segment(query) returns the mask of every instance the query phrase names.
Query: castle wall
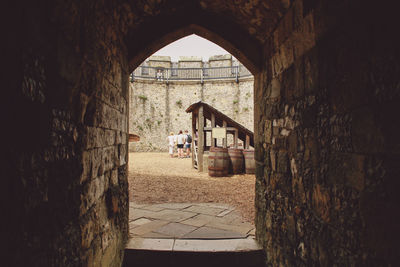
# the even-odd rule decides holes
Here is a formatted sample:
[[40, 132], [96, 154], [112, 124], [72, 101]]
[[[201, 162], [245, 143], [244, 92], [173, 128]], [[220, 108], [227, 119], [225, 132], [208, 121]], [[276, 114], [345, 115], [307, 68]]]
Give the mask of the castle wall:
[[[244, 79], [240, 79], [238, 83], [230, 80], [206, 81], [202, 84], [198, 81], [170, 81], [168, 84], [164, 81], [146, 80], [136, 80], [130, 84], [130, 99], [129, 132], [138, 134], [141, 137], [139, 142], [130, 143], [129, 151], [167, 151], [167, 145], [166, 138], [170, 131], [177, 133], [181, 130], [187, 130], [191, 133], [191, 114], [184, 111], [192, 104], [201, 100], [209, 104], [243, 125], [247, 128], [253, 131], [253, 126], [254, 122], [253, 115], [253, 77]], [[232, 142], [232, 138], [228, 138], [228, 144]]]

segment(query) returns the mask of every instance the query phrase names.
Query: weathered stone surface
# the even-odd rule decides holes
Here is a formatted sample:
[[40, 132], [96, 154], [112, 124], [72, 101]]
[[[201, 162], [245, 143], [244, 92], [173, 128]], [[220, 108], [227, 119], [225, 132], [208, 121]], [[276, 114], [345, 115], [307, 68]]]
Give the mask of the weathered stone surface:
[[[289, 12], [285, 15], [276, 29], [270, 42], [274, 47], [267, 61], [270, 78], [263, 87], [268, 88], [275, 87], [279, 80], [280, 99], [266, 91], [268, 108], [255, 106], [255, 114], [262, 114], [255, 126], [258, 135], [263, 136], [265, 154], [260, 157], [270, 161], [265, 165], [263, 175], [256, 180], [266, 182], [257, 184], [257, 236], [263, 243], [270, 266], [346, 265], [357, 264], [368, 265], [371, 260], [384, 265], [393, 260], [393, 251], [388, 244], [395, 244], [395, 237], [386, 243], [379, 237], [393, 231], [393, 222], [380, 228], [376, 219], [382, 215], [375, 206], [369, 212], [367, 206], [373, 202], [382, 203], [375, 198], [368, 202], [369, 192], [379, 192], [394, 203], [389, 190], [381, 190], [389, 182], [376, 172], [383, 169], [379, 154], [386, 154], [387, 164], [395, 155], [391, 154], [398, 146], [389, 133], [399, 133], [392, 126], [394, 108], [381, 86], [374, 85], [374, 89], [369, 85], [367, 75], [379, 76], [377, 68], [368, 69], [365, 57], [387, 54], [382, 50], [378, 52], [367, 45], [367, 26], [359, 24], [347, 29], [347, 21], [354, 19], [349, 13], [343, 12], [345, 23], [339, 23], [321, 15], [332, 9], [317, 1], [295, 1], [293, 7], [293, 25], [287, 27]], [[386, 252], [371, 245], [371, 239], [385, 243]], [[385, 82], [377, 82], [392, 88], [393, 76]], [[271, 131], [266, 127], [265, 120], [274, 119]], [[343, 32], [342, 36], [333, 34], [330, 30]], [[380, 206], [386, 212], [391, 203]], [[270, 132], [272, 133], [271, 145], [267, 145]], [[390, 138], [392, 147], [385, 146]], [[385, 124], [393, 130], [383, 130]], [[378, 253], [372, 255], [369, 248]], [[293, 52], [293, 59], [287, 57]], [[288, 50], [289, 42], [293, 50]], [[358, 34], [351, 34], [355, 29]]]
[[180, 238], [188, 234], [196, 229], [196, 227], [188, 225], [177, 223], [170, 223], [168, 224], [163, 226], [155, 230], [154, 231], [154, 232], [167, 235], [176, 238]]
[[[2, 62], [8, 70], [3, 86], [4, 144], [1, 171], [3, 180], [2, 193], [6, 225], [5, 242], [9, 248], [6, 260], [13, 266], [120, 266], [128, 230], [127, 153], [128, 109], [147, 107], [137, 100], [129, 99], [128, 73], [160, 47], [189, 33], [196, 32], [222, 45], [230, 51], [254, 73], [255, 101], [255, 135], [257, 167], [257, 238], [265, 249], [267, 266], [396, 266], [399, 262], [397, 207], [399, 182], [398, 154], [400, 150], [398, 139], [399, 90], [398, 17], [392, 3], [378, 4], [371, 1], [314, 1], [306, 0], [284, 1], [160, 1], [67, 1], [8, 3], [5, 9], [3, 38], [6, 44]], [[210, 89], [197, 87], [197, 97], [212, 100]], [[268, 162], [271, 149], [278, 152], [276, 171]], [[267, 119], [280, 129], [272, 135], [273, 128], [265, 125]], [[166, 125], [178, 115], [170, 113], [170, 118], [162, 121]], [[298, 151], [294, 149], [293, 131], [297, 136]], [[171, 86], [178, 94], [183, 92]]]

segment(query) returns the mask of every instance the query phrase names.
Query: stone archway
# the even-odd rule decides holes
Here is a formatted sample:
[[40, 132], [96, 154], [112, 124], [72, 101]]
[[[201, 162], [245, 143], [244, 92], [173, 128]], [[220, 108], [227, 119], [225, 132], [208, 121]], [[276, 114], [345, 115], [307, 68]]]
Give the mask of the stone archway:
[[[85, 265], [94, 266], [120, 264], [127, 229], [126, 184], [126, 104], [128, 73], [158, 46], [156, 41], [166, 33], [178, 32], [176, 38], [182, 34], [180, 29], [197, 24], [208, 30], [197, 32], [205, 37], [213, 32], [231, 44], [224, 44], [214, 36], [208, 37], [235, 55], [251, 70], [257, 69], [255, 102], [257, 177], [258, 238], [265, 248], [268, 265], [367, 265], [372, 262], [378, 265], [398, 264], [398, 219], [395, 212], [398, 202], [399, 170], [397, 166], [399, 154], [397, 118], [399, 111], [399, 66], [398, 41], [395, 35], [398, 17], [390, 4], [376, 5], [370, 1], [340, 2], [299, 0], [289, 1], [78, 1], [72, 0], [35, 3], [26, 0], [21, 6], [11, 6], [5, 17], [8, 27], [3, 35], [8, 48], [4, 62], [11, 70], [3, 91], [7, 130], [2, 167], [5, 186], [1, 187], [4, 203], [8, 203], [7, 238], [10, 249], [9, 258], [14, 265], [61, 266]], [[205, 17], [211, 20], [198, 21]]]

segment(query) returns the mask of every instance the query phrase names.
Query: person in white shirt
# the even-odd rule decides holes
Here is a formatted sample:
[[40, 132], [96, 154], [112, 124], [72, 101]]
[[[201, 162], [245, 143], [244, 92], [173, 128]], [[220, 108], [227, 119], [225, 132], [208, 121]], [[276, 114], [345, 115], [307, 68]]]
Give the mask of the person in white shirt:
[[177, 136], [177, 141], [176, 139], [177, 143], [178, 153], [178, 158], [184, 158], [183, 149], [184, 145], [186, 141], [185, 137], [182, 132], [182, 130], [180, 130], [178, 135]]
[[170, 134], [167, 138], [168, 145], [169, 149], [169, 154], [172, 159], [174, 156], [174, 150], [175, 140], [175, 136], [173, 132], [170, 132]]

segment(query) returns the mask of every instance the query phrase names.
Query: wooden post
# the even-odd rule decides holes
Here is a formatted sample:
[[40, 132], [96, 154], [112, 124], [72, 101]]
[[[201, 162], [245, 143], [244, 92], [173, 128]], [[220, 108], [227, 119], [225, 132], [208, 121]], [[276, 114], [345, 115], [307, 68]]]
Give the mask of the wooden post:
[[234, 138], [234, 146], [237, 150], [238, 146], [238, 129], [235, 129]]
[[204, 143], [204, 123], [205, 123], [203, 110], [203, 106], [201, 104], [198, 111], [198, 120], [199, 124], [198, 131], [198, 169], [201, 173], [203, 170], [203, 163]]
[[[215, 126], [215, 114], [212, 113], [211, 116], [211, 128], [214, 128]], [[216, 141], [213, 136], [212, 131], [211, 132], [211, 147], [215, 147], [215, 142], [216, 144], [215, 140]]]
[[[227, 130], [225, 133], [225, 138], [223, 138], [223, 148], [227, 148]], [[226, 130], [227, 127], [227, 125], [226, 121], [223, 121], [223, 126]]]
[[[207, 139], [208, 141], [208, 135], [206, 130], [204, 129], [204, 149], [205, 147], [204, 151], [205, 151], [208, 143]], [[204, 128], [208, 125], [207, 119], [208, 118], [204, 117]], [[203, 113], [204, 115], [204, 112]]]
[[192, 168], [194, 168], [195, 162], [195, 157], [194, 144], [195, 140], [196, 126], [196, 115], [193, 111], [192, 114], [192, 139], [191, 150], [192, 164]]
[[249, 149], [250, 143], [250, 136], [248, 135], [246, 135], [245, 147], [243, 148], [248, 149]]

